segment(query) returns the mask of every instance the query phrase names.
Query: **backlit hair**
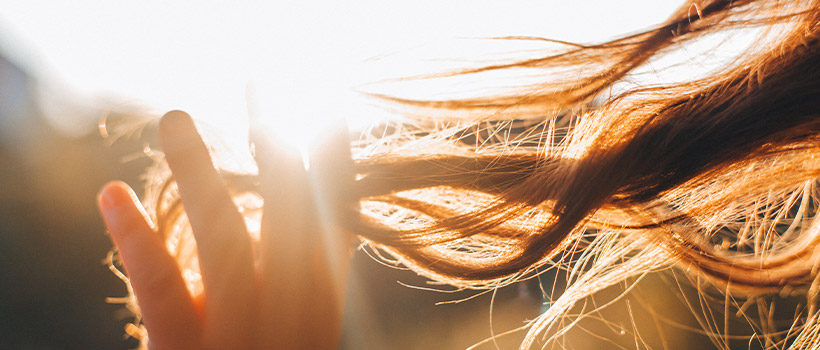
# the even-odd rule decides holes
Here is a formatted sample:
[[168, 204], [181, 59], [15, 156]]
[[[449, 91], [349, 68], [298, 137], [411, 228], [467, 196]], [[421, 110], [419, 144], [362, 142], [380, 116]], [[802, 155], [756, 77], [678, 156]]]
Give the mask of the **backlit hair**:
[[[540, 57], [430, 76], [435, 79], [509, 70], [542, 72], [542, 82], [495, 95], [445, 100], [422, 100], [372, 94], [414, 122], [384, 126], [353, 144], [357, 178], [344, 225], [359, 236], [371, 252], [390, 262], [403, 265], [430, 279], [463, 288], [496, 288], [553, 267], [574, 269], [569, 285], [542, 315], [527, 324], [528, 334], [521, 348], [530, 348], [542, 334], [549, 345], [574, 324], [563, 318], [575, 304], [604, 288], [673, 266], [733, 297], [743, 298], [782, 293], [805, 295], [808, 307], [797, 311], [794, 329], [776, 345], [798, 349], [820, 346], [817, 306], [820, 224], [816, 217], [820, 200], [817, 183], [820, 167], [820, 0], [705, 0], [685, 2], [668, 20], [654, 28], [603, 43], [585, 45], [551, 41], [561, 46]], [[745, 52], [692, 79], [637, 84], [633, 76], [649, 63], [709, 37], [754, 31], [758, 38]], [[151, 200], [161, 230], [172, 231], [182, 212], [170, 183], [160, 181]], [[239, 192], [253, 192], [249, 181], [230, 179]], [[190, 248], [180, 248], [188, 260], [192, 255]]]

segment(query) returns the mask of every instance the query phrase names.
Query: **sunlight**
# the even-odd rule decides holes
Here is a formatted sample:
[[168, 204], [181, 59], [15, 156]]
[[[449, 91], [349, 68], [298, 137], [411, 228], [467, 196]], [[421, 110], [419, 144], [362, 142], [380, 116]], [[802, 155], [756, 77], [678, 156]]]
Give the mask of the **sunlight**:
[[349, 129], [359, 129], [379, 119], [377, 111], [366, 113], [367, 107], [355, 102], [363, 99], [349, 88], [344, 80], [338, 78], [334, 80], [332, 75], [325, 75], [321, 80], [313, 81], [309, 79], [265, 81], [256, 80], [249, 83], [247, 91], [247, 101], [251, 124], [264, 129], [263, 133], [301, 154], [305, 167], [309, 169], [308, 151], [310, 146], [330, 128], [344, 120]]
[[[514, 35], [539, 36], [583, 42], [603, 39], [644, 28], [665, 19], [678, 2], [635, 0], [619, 2], [595, 0], [582, 7], [573, 2], [522, 0], [512, 1], [476, 0], [468, 3], [421, 0], [412, 2], [358, 1], [252, 1], [237, 3], [217, 1], [162, 1], [116, 2], [97, 0], [58, 2], [43, 0], [1, 1], [4, 9], [0, 16], [0, 46], [15, 60], [37, 76], [43, 87], [71, 92], [70, 101], [84, 100], [106, 107], [139, 108], [158, 115], [172, 109], [182, 109], [227, 133], [246, 133], [246, 87], [259, 90], [255, 99], [271, 106], [271, 113], [278, 115], [275, 129], [294, 142], [304, 136], [294, 137], [327, 118], [344, 116], [352, 129], [387, 114], [372, 107], [352, 90], [365, 82], [412, 73], [426, 73], [432, 58], [442, 58], [441, 47], [446, 46], [448, 57], [464, 59], [474, 54], [451, 45], [428, 45], [457, 38], [476, 38]], [[385, 59], [398, 56], [414, 56], [423, 65], [413, 65], [406, 59], [397, 64], [381, 64]], [[89, 124], [92, 131], [97, 119], [92, 120], [60, 121], [63, 125]], [[452, 60], [447, 67], [466, 62]], [[284, 131], [291, 124], [297, 131]]]

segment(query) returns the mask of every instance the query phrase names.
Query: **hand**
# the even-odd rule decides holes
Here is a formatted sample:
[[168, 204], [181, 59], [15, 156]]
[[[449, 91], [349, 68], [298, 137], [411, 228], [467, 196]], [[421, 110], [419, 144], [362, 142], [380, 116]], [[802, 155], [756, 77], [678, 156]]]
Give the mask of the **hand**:
[[168, 251], [161, 236], [154, 228], [133, 191], [121, 182], [113, 182], [103, 188], [99, 197], [100, 210], [123, 261], [141, 310], [143, 322], [149, 334], [149, 348], [154, 350], [203, 349], [329, 349], [338, 347], [344, 283], [349, 262], [349, 250], [352, 236], [334, 232], [332, 224], [338, 214], [337, 208], [344, 200], [344, 190], [352, 180], [349, 144], [344, 133], [325, 139], [325, 145], [311, 152], [311, 173], [306, 173], [300, 155], [289, 153], [272, 143], [256, 140], [256, 156], [260, 171], [260, 192], [265, 200], [258, 256], [254, 256], [251, 240], [244, 223], [210, 158], [208, 151], [189, 116], [183, 112], [173, 111], [163, 116], [159, 130], [160, 141], [176, 182], [196, 240], [204, 290], [201, 295], [191, 295], [185, 284], [178, 264]]

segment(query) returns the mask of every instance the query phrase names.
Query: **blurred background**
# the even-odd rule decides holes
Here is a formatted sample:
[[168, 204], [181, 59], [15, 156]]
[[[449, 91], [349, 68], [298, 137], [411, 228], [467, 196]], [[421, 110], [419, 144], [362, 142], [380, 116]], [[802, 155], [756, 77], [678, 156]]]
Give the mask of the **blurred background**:
[[[471, 57], [478, 38], [506, 36], [536, 36], [583, 42], [604, 39], [660, 22], [678, 5], [678, 1], [593, 1], [585, 2], [517, 0], [511, 1], [267, 1], [44, 1], [0, 1], [0, 349], [132, 349], [138, 344], [122, 330], [131, 319], [122, 305], [107, 303], [105, 298], [125, 296], [126, 288], [102, 262], [112, 247], [95, 207], [95, 195], [104, 182], [119, 179], [141, 189], [141, 175], [152, 162], [146, 152], [152, 141], [152, 121], [168, 109], [184, 109], [228, 135], [245, 135], [247, 128], [247, 101], [269, 105], [268, 112], [281, 125], [303, 118], [345, 117], [353, 128], [386, 116], [386, 112], [372, 108], [353, 91], [371, 81], [416, 73], [430, 73], [429, 64], [447, 68], [465, 64], [465, 60], [429, 60], [438, 57]], [[519, 326], [536, 316], [543, 307], [542, 286], [560, 285], [560, 278], [552, 273], [497, 291], [490, 318], [491, 292], [457, 304], [435, 305], [439, 302], [466, 299], [476, 292], [445, 294], [409, 288], [403, 285], [426, 286], [425, 281], [408, 272], [381, 266], [359, 251], [355, 258], [346, 312], [344, 345], [345, 349], [460, 349]], [[631, 321], [653, 322], [644, 309], [626, 304], [607, 310], [608, 325], [590, 326], [573, 339], [576, 348], [636, 347]], [[705, 339], [674, 328], [661, 337], [659, 330], [645, 337], [646, 342], [678, 348], [706, 344]], [[670, 284], [651, 277], [640, 284], [657, 299]], [[101, 120], [135, 125], [108, 136], [100, 128]], [[664, 309], [673, 315], [687, 315], [688, 308], [677, 300]], [[499, 348], [516, 348], [521, 334], [499, 339]], [[497, 54], [511, 51], [497, 42], [489, 50]], [[589, 334], [616, 337], [613, 343]], [[679, 321], [696, 328], [695, 320]], [[531, 47], [514, 49], [524, 55]]]

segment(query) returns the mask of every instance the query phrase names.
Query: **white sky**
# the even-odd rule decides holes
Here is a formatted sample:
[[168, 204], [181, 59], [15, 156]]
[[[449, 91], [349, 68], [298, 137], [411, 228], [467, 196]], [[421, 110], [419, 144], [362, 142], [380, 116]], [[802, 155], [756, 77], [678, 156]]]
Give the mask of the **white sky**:
[[[333, 95], [347, 102], [346, 87], [373, 76], [373, 72], [363, 71], [359, 62], [372, 57], [397, 52], [411, 52], [422, 45], [453, 38], [528, 35], [575, 41], [592, 41], [640, 29], [664, 20], [681, 2], [654, 0], [592, 0], [582, 1], [554, 0], [447, 0], [270, 1], [48, 0], [0, 0], [0, 43], [8, 55], [49, 85], [64, 87], [80, 99], [112, 98], [126, 105], [140, 105], [158, 113], [170, 109], [185, 109], [206, 120], [217, 118], [244, 119], [246, 115], [246, 88], [251, 80], [264, 87], [258, 99], [275, 100], [285, 113], [301, 113], [317, 99], [306, 99], [310, 95]], [[313, 106], [316, 114], [331, 114], [329, 106]]]

